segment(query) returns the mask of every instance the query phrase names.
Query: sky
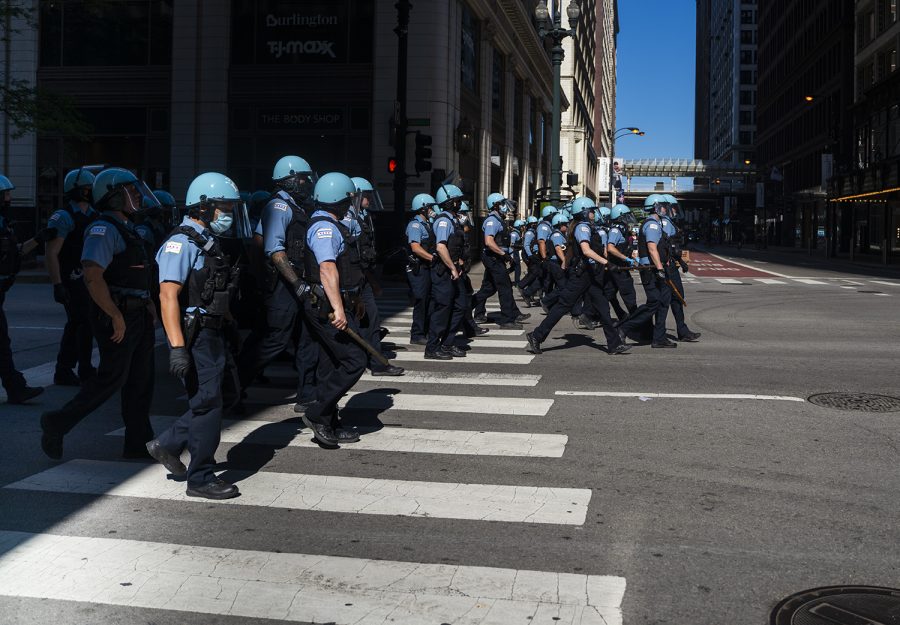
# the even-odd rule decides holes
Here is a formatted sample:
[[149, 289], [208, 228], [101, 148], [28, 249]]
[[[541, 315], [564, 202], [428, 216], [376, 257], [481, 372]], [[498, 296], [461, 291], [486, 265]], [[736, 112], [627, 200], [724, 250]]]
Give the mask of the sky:
[[651, 158], [693, 158], [695, 74], [695, 14], [696, 4], [694, 0], [618, 0], [620, 31], [618, 38], [617, 73], [617, 127], [636, 126], [647, 133], [644, 137], [628, 136], [616, 142], [615, 155], [628, 159]]

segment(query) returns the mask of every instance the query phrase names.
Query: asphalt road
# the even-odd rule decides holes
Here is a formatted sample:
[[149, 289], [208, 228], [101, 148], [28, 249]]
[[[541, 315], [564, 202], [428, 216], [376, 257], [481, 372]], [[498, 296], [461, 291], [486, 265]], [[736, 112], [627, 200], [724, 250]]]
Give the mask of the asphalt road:
[[[398, 345], [398, 362], [431, 383], [386, 379], [361, 381], [343, 416], [367, 430], [359, 447], [326, 452], [308, 444], [308, 434], [277, 422], [290, 418], [290, 372], [283, 364], [271, 367], [272, 385], [252, 388], [248, 414], [225, 435], [217, 457], [245, 494], [232, 505], [192, 501], [154, 490], [169, 484], [154, 466], [121, 462], [116, 401], [111, 401], [67, 436], [64, 462], [55, 464], [40, 453], [38, 416], [74, 393], [53, 386], [31, 407], [0, 406], [0, 611], [2, 623], [274, 623], [288, 617], [296, 622], [377, 623], [592, 623], [763, 624], [779, 599], [802, 589], [843, 583], [898, 585], [898, 414], [824, 409], [805, 400], [815, 393], [843, 391], [897, 395], [900, 278], [861, 267], [824, 265], [811, 260], [742, 252], [735, 265], [718, 256], [695, 256], [697, 277], [687, 276], [688, 324], [703, 337], [670, 351], [636, 345], [627, 356], [609, 357], [601, 348], [602, 332], [576, 331], [566, 317], [549, 336], [544, 354], [521, 364], [523, 336], [489, 336], [491, 348], [474, 343], [469, 360], [444, 363], [409, 361], [422, 348]], [[17, 285], [6, 303], [19, 367], [46, 376], [40, 365], [54, 359], [61, 318], [46, 285]], [[152, 412], [161, 424], [185, 411], [182, 390], [164, 371], [165, 349], [157, 348], [157, 390]], [[295, 554], [336, 557], [304, 560], [307, 573], [274, 587], [264, 566], [276, 553], [290, 569]], [[340, 476], [321, 495], [299, 476]], [[189, 555], [159, 564], [142, 550], [153, 548]], [[383, 298], [385, 310], [402, 312], [405, 297], [398, 289]], [[402, 327], [409, 319], [400, 313], [383, 325]], [[450, 570], [450, 583], [425, 582]], [[497, 484], [514, 488], [511, 504]], [[543, 317], [533, 307], [529, 329]], [[295, 593], [286, 608], [279, 591]], [[406, 571], [393, 579], [385, 568]]]

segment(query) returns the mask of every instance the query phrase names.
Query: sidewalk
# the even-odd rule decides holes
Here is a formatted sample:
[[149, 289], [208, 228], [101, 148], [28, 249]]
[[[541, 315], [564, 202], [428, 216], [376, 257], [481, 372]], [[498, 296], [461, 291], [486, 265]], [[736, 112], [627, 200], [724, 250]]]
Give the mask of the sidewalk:
[[883, 265], [878, 259], [867, 256], [850, 261], [848, 256], [843, 255], [835, 258], [824, 258], [824, 250], [814, 250], [811, 256], [806, 249], [770, 246], [766, 249], [758, 250], [751, 244], [739, 249], [734, 246], [723, 245], [717, 246], [693, 245], [691, 249], [730, 258], [748, 260], [813, 270], [887, 278], [900, 278], [900, 265], [896, 264]]

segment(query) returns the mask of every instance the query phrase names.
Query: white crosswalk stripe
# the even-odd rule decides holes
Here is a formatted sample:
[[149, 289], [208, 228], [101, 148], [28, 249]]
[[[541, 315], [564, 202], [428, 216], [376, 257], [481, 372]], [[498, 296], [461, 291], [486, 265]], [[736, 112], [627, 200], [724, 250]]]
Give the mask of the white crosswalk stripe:
[[819, 280], [804, 278], [792, 278], [793, 281], [803, 284], [810, 285], [826, 285], [829, 283]]
[[424, 352], [398, 352], [393, 361], [404, 362], [426, 362], [430, 364], [445, 365], [450, 364], [458, 366], [461, 364], [486, 364], [509, 365], [529, 365], [535, 356], [526, 354], [518, 355], [512, 354], [478, 353], [468, 352], [466, 357], [462, 358], [455, 358], [451, 360], [426, 360], [424, 356]]
[[[506, 339], [490, 339], [488, 334], [483, 337], [475, 337], [473, 347], [484, 348], [499, 348], [522, 349], [528, 345], [526, 341]], [[388, 336], [383, 341], [387, 343], [392, 343], [396, 345], [410, 345], [411, 339], [407, 336]]]
[[768, 285], [783, 285], [787, 283], [785, 281], [771, 278], [770, 278], [755, 278], [756, 281]]
[[[326, 475], [262, 472], [255, 473], [231, 471], [240, 478], [242, 496], [225, 500], [203, 500], [201, 506], [210, 504], [265, 507], [364, 514], [570, 525], [583, 525], [591, 495], [590, 489], [534, 487], [488, 484], [470, 484], [346, 477]], [[58, 492], [191, 502], [185, 493], [184, 484], [166, 479], [167, 471], [163, 466], [109, 461], [73, 460], [3, 487], [9, 489]]]
[[[408, 335], [410, 331], [408, 320], [396, 320], [383, 325], [390, 331], [390, 335], [384, 340], [390, 341], [393, 336], [403, 334]], [[482, 338], [505, 336], [520, 336], [524, 334], [524, 330], [508, 330], [500, 329], [489, 325], [489, 333], [483, 337], [475, 337], [476, 342]], [[400, 324], [405, 322], [408, 324], [404, 326]]]
[[718, 278], [715, 280], [721, 284], [742, 284], [741, 280], [729, 278]]
[[371, 409], [414, 411], [511, 415], [522, 415], [545, 416], [554, 402], [550, 399], [510, 397], [487, 397], [456, 395], [435, 395], [402, 393], [350, 392], [342, 403], [342, 413]]
[[367, 559], [243, 550], [108, 538], [96, 538], [0, 531], [0, 547], [7, 552], [0, 562], [0, 595], [75, 601], [109, 605], [172, 610], [239, 617], [351, 625], [451, 623], [490, 625], [525, 622], [535, 625], [620, 625], [626, 581], [620, 577]]
[[[413, 371], [407, 370], [404, 376], [390, 377], [390, 384], [404, 383], [419, 384], [467, 385], [490, 386], [511, 386], [534, 387], [539, 383], [542, 375], [485, 373], [449, 373], [445, 374], [423, 371]], [[386, 381], [385, 377], [366, 374], [361, 378], [361, 382], [377, 382], [382, 383]]]
[[869, 280], [870, 283], [876, 284], [896, 287], [900, 287], [900, 283], [878, 280]]

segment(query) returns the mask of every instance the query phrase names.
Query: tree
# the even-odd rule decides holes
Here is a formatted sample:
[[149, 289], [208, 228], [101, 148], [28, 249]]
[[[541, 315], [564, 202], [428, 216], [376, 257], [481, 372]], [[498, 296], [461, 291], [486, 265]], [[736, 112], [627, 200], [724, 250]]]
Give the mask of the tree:
[[[49, 133], [56, 133], [80, 140], [87, 139], [91, 129], [79, 112], [72, 98], [37, 86], [26, 80], [13, 78], [7, 74], [0, 84], [0, 112], [6, 116], [10, 123], [11, 128], [10, 133], [13, 138], [19, 138], [30, 132]], [[37, 17], [33, 3], [28, 0], [0, 0], [0, 44], [10, 51], [15, 36], [24, 30], [18, 24], [23, 24], [28, 28], [37, 28]]]

